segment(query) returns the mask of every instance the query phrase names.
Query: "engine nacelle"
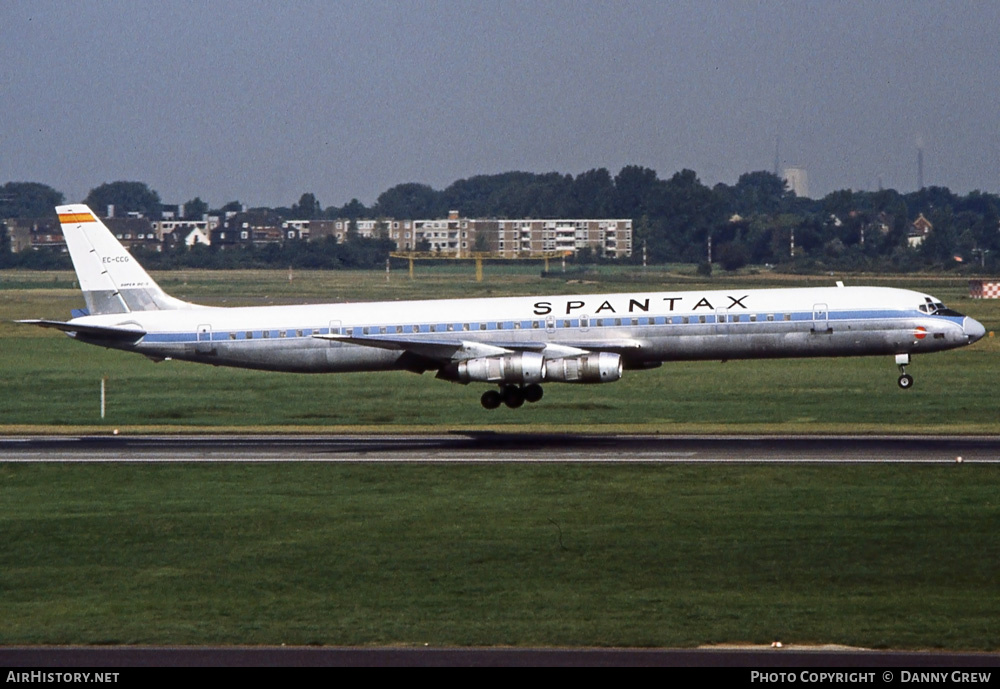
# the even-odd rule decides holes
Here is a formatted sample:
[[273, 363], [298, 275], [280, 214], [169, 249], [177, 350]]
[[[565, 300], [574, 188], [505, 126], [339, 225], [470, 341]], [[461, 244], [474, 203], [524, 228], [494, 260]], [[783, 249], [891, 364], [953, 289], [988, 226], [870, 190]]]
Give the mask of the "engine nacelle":
[[603, 352], [576, 357], [548, 360], [545, 364], [545, 380], [553, 382], [582, 383], [601, 383], [618, 381], [622, 376], [623, 366], [621, 356], [614, 353]]
[[463, 383], [474, 382], [487, 382], [501, 384], [515, 384], [524, 385], [542, 382], [543, 377], [544, 363], [542, 355], [534, 352], [521, 352], [492, 357], [484, 357], [462, 361], [442, 369], [438, 376]]

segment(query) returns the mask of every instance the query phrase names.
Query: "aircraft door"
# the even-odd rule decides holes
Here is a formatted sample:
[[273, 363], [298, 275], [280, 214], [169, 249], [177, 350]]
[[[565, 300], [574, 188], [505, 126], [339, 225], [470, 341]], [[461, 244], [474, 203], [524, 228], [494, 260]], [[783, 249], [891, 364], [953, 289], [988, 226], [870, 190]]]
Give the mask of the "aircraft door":
[[815, 304], [813, 307], [813, 321], [812, 332], [822, 334], [829, 334], [833, 332], [830, 326], [828, 305], [824, 304]]
[[342, 324], [340, 320], [331, 320], [330, 323], [330, 329], [329, 334], [334, 335], [338, 334], [342, 334], [341, 331], [341, 326]]
[[209, 354], [214, 353], [214, 347], [212, 341], [212, 327], [208, 324], [202, 324], [197, 327], [197, 339], [195, 349], [196, 353], [202, 353]]

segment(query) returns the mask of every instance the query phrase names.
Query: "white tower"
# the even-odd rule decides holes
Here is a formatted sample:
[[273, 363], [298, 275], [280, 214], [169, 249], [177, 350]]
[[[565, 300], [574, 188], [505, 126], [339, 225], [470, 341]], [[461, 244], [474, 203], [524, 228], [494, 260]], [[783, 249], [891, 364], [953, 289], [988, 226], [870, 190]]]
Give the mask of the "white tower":
[[809, 198], [807, 171], [803, 168], [791, 167], [793, 168], [785, 168], [784, 173], [784, 178], [789, 188], [797, 197], [804, 198]]

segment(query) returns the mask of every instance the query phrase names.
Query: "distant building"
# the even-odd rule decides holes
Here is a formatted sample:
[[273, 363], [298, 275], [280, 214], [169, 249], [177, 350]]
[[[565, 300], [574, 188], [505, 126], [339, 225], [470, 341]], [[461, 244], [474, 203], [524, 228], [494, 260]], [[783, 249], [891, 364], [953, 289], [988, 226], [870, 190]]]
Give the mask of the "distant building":
[[521, 255], [529, 256], [552, 252], [569, 252], [575, 254], [581, 249], [589, 248], [599, 255], [616, 259], [632, 256], [632, 219], [556, 219], [552, 220], [498, 220], [496, 252], [503, 256], [515, 257]]
[[311, 220], [290, 220], [282, 223], [282, 232], [285, 240], [309, 240], [311, 233]]
[[[215, 245], [222, 248], [300, 241], [317, 241], [331, 236], [337, 243], [343, 243], [353, 231], [358, 237], [390, 239], [399, 251], [428, 251], [458, 258], [471, 257], [473, 252], [484, 252], [507, 258], [530, 258], [557, 252], [574, 253], [587, 248], [596, 255], [614, 259], [629, 257], [632, 253], [633, 224], [631, 219], [476, 219], [461, 217], [459, 211], [451, 211], [446, 219], [379, 219], [285, 220], [270, 210], [257, 210], [226, 214], [225, 219], [209, 215], [201, 220], [176, 220], [181, 210], [167, 209], [167, 219], [155, 221], [133, 216], [103, 218], [113, 235], [127, 247], [146, 246], [159, 250], [185, 245]], [[65, 243], [57, 219], [7, 220], [13, 251], [57, 245], [65, 251]]]
[[[244, 246], [280, 243], [285, 239], [282, 226], [284, 221], [277, 214], [270, 211], [257, 210], [238, 213], [228, 217], [217, 227], [208, 233], [210, 243], [224, 249], [235, 246]], [[304, 223], [309, 221], [296, 221]]]
[[36, 250], [43, 247], [55, 247], [66, 252], [65, 242], [58, 221], [54, 216], [50, 218], [36, 218], [8, 219], [3, 222], [7, 228], [11, 244], [11, 252], [18, 253], [25, 251]]
[[784, 178], [789, 188], [797, 197], [804, 198], [809, 198], [808, 178], [807, 171], [803, 168], [791, 167], [784, 170]]
[[206, 216], [201, 220], [193, 220], [165, 219], [151, 223], [156, 236], [162, 240], [164, 236], [178, 229], [197, 229], [207, 236], [220, 224], [220, 218], [217, 216]]
[[132, 248], [136, 246], [147, 246], [161, 251], [161, 239], [157, 234], [154, 228], [154, 224], [145, 218], [125, 217], [110, 217], [104, 219], [104, 223], [116, 238], [127, 248]]
[[163, 235], [161, 241], [163, 246], [170, 248], [174, 248], [183, 245], [190, 248], [197, 244], [207, 246], [211, 245], [210, 235], [203, 229], [190, 224], [186, 226], [182, 225], [177, 227]]
[[288, 222], [299, 222], [305, 225], [303, 231], [308, 231], [308, 239], [311, 241], [318, 241], [330, 237], [334, 238], [338, 243], [342, 243], [346, 235], [346, 231], [343, 226], [343, 221], [325, 220], [321, 219], [315, 220], [295, 221]]
[[932, 223], [921, 213], [918, 217], [911, 225], [907, 237], [907, 241], [910, 246], [915, 248], [920, 246], [933, 229]]
[[451, 211], [448, 218], [430, 219], [382, 219], [290, 220], [282, 223], [284, 238], [318, 240], [330, 236], [342, 244], [352, 230], [361, 238], [381, 237], [393, 240], [398, 251], [428, 251], [459, 258], [471, 256], [472, 252], [483, 251], [510, 258], [538, 256], [550, 252], [575, 252], [588, 247], [597, 254], [616, 259], [632, 256], [632, 219], [531, 219], [511, 220], [462, 218], [458, 211]]

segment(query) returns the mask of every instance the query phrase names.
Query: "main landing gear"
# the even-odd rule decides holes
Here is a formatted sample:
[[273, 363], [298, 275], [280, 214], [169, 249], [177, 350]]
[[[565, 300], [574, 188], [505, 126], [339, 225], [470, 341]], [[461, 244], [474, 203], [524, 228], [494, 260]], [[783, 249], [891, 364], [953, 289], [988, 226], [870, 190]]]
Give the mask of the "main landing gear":
[[900, 388], [905, 390], [911, 388], [914, 383], [913, 377], [905, 372], [905, 368], [910, 362], [910, 358], [909, 354], [896, 355], [896, 362], [901, 374], [897, 382]]
[[494, 409], [504, 404], [510, 408], [519, 408], [526, 402], [533, 403], [539, 401], [543, 395], [543, 390], [540, 384], [530, 384], [526, 386], [508, 384], [501, 386], [499, 390], [490, 390], [484, 393], [481, 398], [481, 405], [487, 409]]

